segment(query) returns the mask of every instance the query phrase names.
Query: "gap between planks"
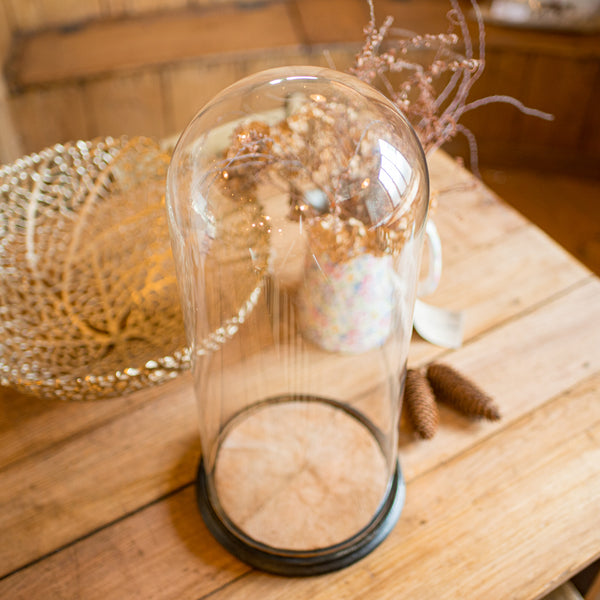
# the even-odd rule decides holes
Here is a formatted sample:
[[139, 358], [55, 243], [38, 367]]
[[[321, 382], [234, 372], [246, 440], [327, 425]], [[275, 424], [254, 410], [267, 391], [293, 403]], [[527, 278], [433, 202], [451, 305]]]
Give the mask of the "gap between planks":
[[10, 577], [28, 569], [45, 560], [66, 550], [71, 547], [88, 539], [109, 528], [113, 527], [137, 514], [142, 512], [159, 503], [166, 501], [170, 498], [179, 494], [192, 486], [195, 482], [191, 481], [173, 489], [170, 491], [128, 512], [123, 514], [109, 522], [95, 528], [77, 538], [70, 541], [45, 554], [34, 559], [28, 563], [16, 568], [12, 571], [4, 574], [0, 574], [0, 582]]

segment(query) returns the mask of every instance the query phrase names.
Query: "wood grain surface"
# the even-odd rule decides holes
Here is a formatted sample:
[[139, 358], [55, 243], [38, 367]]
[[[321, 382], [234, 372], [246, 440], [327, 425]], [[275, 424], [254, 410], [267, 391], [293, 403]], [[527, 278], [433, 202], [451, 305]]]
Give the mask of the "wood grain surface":
[[[0, 119], [8, 123], [0, 137], [0, 161], [7, 162], [59, 142], [109, 135], [172, 135], [181, 130], [213, 94], [232, 81], [263, 68], [294, 64], [329, 65], [345, 71], [353, 64], [369, 18], [367, 0], [9, 0], [0, 0], [0, 58], [6, 63], [3, 78], [7, 93], [6, 101], [0, 101]], [[555, 114], [554, 122], [537, 120], [506, 104], [494, 103], [466, 113], [460, 122], [476, 135], [481, 166], [532, 168], [597, 178], [599, 161], [600, 35], [521, 29], [486, 25], [486, 68], [472, 90], [470, 100], [497, 94], [513, 96], [529, 106]], [[378, 24], [389, 14], [397, 27], [422, 34], [446, 32], [449, 0], [376, 0], [375, 5]], [[467, 141], [461, 134], [444, 146], [451, 154], [470, 160]], [[474, 34], [474, 19], [468, 14], [468, 24]]]
[[170, 598], [174, 599], [225, 598], [426, 598], [537, 599], [600, 556], [600, 281], [443, 154], [432, 159], [433, 186], [439, 197], [434, 217], [443, 240], [445, 269], [439, 290], [427, 300], [433, 304], [467, 311], [466, 339], [462, 348], [452, 351], [433, 346], [414, 335], [409, 362], [417, 366], [439, 358], [460, 370], [496, 399], [504, 418], [496, 423], [472, 421], [442, 407], [439, 433], [430, 441], [417, 440], [407, 428], [401, 431], [400, 456], [407, 483], [407, 503], [391, 536], [373, 553], [347, 570], [316, 578], [284, 579], [256, 572], [227, 554], [208, 533], [198, 513], [192, 484], [200, 451], [196, 408], [188, 374], [171, 383], [122, 398], [95, 403], [63, 404], [32, 399], [3, 388], [0, 392], [0, 598]]

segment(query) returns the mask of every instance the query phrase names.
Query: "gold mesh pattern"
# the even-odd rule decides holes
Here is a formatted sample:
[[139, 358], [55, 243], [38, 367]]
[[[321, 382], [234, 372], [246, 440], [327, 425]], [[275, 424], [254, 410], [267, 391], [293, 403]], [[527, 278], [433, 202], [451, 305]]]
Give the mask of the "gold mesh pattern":
[[0, 384], [38, 395], [68, 399], [91, 399], [118, 395], [175, 377], [189, 362], [166, 221], [164, 194], [169, 157], [147, 138], [107, 139], [58, 145], [0, 168]]

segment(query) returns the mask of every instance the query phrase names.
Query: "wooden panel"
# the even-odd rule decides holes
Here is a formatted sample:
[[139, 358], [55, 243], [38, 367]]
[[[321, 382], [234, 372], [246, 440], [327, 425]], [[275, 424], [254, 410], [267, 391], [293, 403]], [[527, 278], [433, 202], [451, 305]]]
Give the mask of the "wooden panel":
[[[367, 3], [360, 0], [295, 0], [298, 13], [308, 43], [331, 43], [339, 41], [363, 41], [362, 29], [369, 19]], [[488, 48], [497, 49], [510, 49], [524, 53], [537, 53], [580, 59], [600, 57], [600, 35], [576, 35], [562, 34], [558, 36], [553, 32], [526, 30], [515, 28], [486, 25], [486, 40]], [[419, 33], [445, 33], [449, 27], [446, 15], [451, 6], [447, 0], [375, 0], [376, 21], [379, 26], [387, 15], [394, 17], [394, 26]], [[463, 5], [472, 36], [476, 39], [475, 24], [468, 11], [468, 6]]]
[[[4, 70], [0, 68], [0, 133], [0, 164], [10, 163], [22, 154], [22, 149], [21, 142], [8, 98]], [[4, 66], [7, 55], [9, 51], [12, 31], [12, 23], [9, 12], [4, 0], [0, 0], [0, 66]]]
[[[356, 41], [361, 43], [364, 39], [363, 30], [369, 20], [368, 2], [360, 0], [296, 0], [295, 3], [307, 43], [315, 44]], [[394, 17], [394, 25], [399, 28], [420, 33], [446, 33], [448, 26], [446, 15], [451, 5], [445, 0], [407, 0], [400, 2], [393, 0], [374, 0], [377, 26], [379, 26], [387, 15]]]
[[136, 67], [153, 65], [220, 53], [245, 52], [249, 50], [270, 48], [300, 43], [285, 5], [277, 3], [254, 6], [243, 12], [229, 7], [218, 7], [204, 11], [177, 11], [157, 16], [140, 16], [136, 18], [93, 23], [71, 31], [51, 30], [22, 40], [15, 50], [15, 59], [10, 68], [15, 88], [88, 76]]
[[591, 93], [600, 70], [600, 62], [596, 60], [580, 61], [575, 64], [570, 60], [546, 56], [537, 56], [532, 61], [530, 75], [529, 86], [521, 100], [526, 104], [553, 114], [556, 118], [552, 123], [519, 115], [518, 122], [520, 134], [516, 141], [522, 143], [526, 146], [532, 142], [551, 146], [576, 149], [580, 139], [580, 132], [585, 131], [585, 111], [591, 98]]
[[23, 154], [23, 149], [20, 137], [17, 131], [13, 114], [4, 84], [4, 79], [0, 75], [0, 130], [2, 133], [0, 136], [0, 164], [6, 163], [10, 163]]
[[[493, 95], [507, 95], [522, 100], [531, 68], [528, 55], [508, 50], [491, 50], [487, 52], [485, 69], [482, 76], [474, 86], [469, 97], [469, 101]], [[474, 110], [465, 114], [460, 122], [472, 131], [478, 140], [487, 139], [498, 141], [505, 141], [514, 140], [518, 134], [519, 116], [519, 110], [511, 105], [500, 103], [494, 103]]]
[[[600, 157], [600, 146], [596, 148], [600, 123], [595, 106], [600, 98], [594, 87], [600, 76], [600, 61], [571, 59], [548, 55], [528, 55], [503, 51], [492, 51], [480, 84], [473, 87], [473, 98], [494, 93], [511, 95], [529, 107], [545, 111], [555, 116], [555, 120], [547, 121], [523, 114], [512, 106], [494, 104], [480, 108], [466, 115], [462, 121], [475, 135], [478, 147], [479, 163], [482, 167], [536, 168], [542, 170], [594, 177], [598, 176], [598, 161]], [[469, 165], [469, 153], [466, 140], [458, 136], [443, 148], [453, 155], [463, 157]]]
[[486, 25], [486, 38], [488, 47], [498, 49], [511, 48], [525, 53], [545, 55], [557, 59], [563, 58], [576, 60], [597, 60], [600, 56], [600, 34], [596, 33], [584, 35], [578, 33], [570, 34], [565, 32], [557, 33], [553, 31], [536, 30]]
[[[599, 376], [594, 376], [462, 454], [408, 482], [407, 503], [390, 539], [365, 559], [343, 571], [312, 578], [279, 578], [252, 571], [227, 555], [210, 537], [198, 516], [192, 490], [188, 488], [117, 523], [0, 582], [0, 593], [12, 598], [83, 596], [87, 599], [114, 597], [172, 599], [223, 598], [229, 600], [253, 598], [304, 598], [325, 599], [346, 597], [443, 599], [456, 597], [457, 586], [464, 598], [531, 598], [540, 596], [569, 577], [580, 556], [593, 554], [600, 546], [600, 513], [597, 509], [600, 483], [597, 466], [600, 456]], [[572, 538], [586, 541], [564, 547], [560, 541], [568, 530]], [[157, 572], [161, 587], [149, 587], [148, 574]], [[554, 493], [554, 482], [558, 477], [566, 493], [560, 496]], [[505, 518], [522, 524], [521, 529], [505, 528]], [[544, 431], [537, 444], [529, 443], [531, 433]], [[477, 578], [470, 576], [475, 564], [480, 574]], [[531, 546], [531, 532], [536, 536], [536, 547]], [[196, 587], [202, 577], [207, 587]]]
[[63, 85], [46, 89], [31, 90], [12, 97], [10, 103], [14, 123], [23, 141], [22, 148], [25, 153], [36, 152], [45, 147], [71, 140], [110, 135], [146, 135], [161, 138], [167, 134], [163, 87], [157, 70], [119, 75], [121, 76], [90, 81], [84, 84]]
[[[0, 0], [0, 64], [3, 65], [8, 52], [9, 45], [11, 40], [12, 28], [12, 22], [5, 4], [4, 0]], [[2, 77], [5, 75], [2, 72]]]
[[55, 25], [64, 25], [78, 22], [87, 19], [101, 16], [101, 0], [5, 0], [9, 5], [14, 16], [15, 24], [19, 30], [28, 30], [39, 29]]
[[[368, 20], [368, 4], [360, 0], [290, 0], [284, 3], [271, 1], [264, 4], [249, 0], [235, 2], [203, 0], [86, 0], [6, 0], [15, 14], [17, 28], [22, 30], [74, 23], [97, 16], [141, 15], [158, 10], [163, 11], [195, 6], [203, 9], [202, 16], [195, 11], [188, 11], [183, 18], [172, 15], [146, 19], [146, 35], [125, 24], [130, 51], [135, 45], [135, 55], [142, 51], [135, 37], [153, 41], [145, 49], [145, 63], [169, 61], [168, 56], [181, 51], [182, 45], [189, 46], [185, 56], [189, 56], [190, 36], [185, 21], [207, 24], [205, 34], [222, 51], [300, 43], [312, 44], [354, 41], [363, 41], [362, 29]], [[600, 35], [585, 36], [561, 34], [559, 44], [554, 33], [487, 26], [487, 43], [490, 48], [511, 48], [526, 53], [536, 53], [580, 59], [597, 59], [600, 54]], [[84, 52], [76, 60], [64, 52], [58, 57], [71, 72], [71, 76], [76, 76], [77, 66], [86, 73], [92, 70], [97, 58], [85, 51], [91, 47], [107, 47], [107, 41], [115, 42], [121, 25], [107, 22], [84, 27], [76, 32], [42, 32], [26, 41], [25, 54], [43, 60], [49, 69], [59, 69], [44, 57], [44, 49], [51, 54], [63, 46]], [[403, 2], [380, 0], [375, 3], [378, 23], [388, 14], [394, 16], [396, 26], [422, 33], [444, 33], [448, 27], [446, 14], [450, 6], [446, 0], [410, 0]], [[124, 57], [108, 51], [112, 64], [120, 64]], [[176, 20], [181, 38], [170, 34]], [[161, 35], [152, 35], [148, 28], [169, 38], [170, 45], [161, 40]], [[24, 63], [26, 69], [33, 69], [32, 60]], [[224, 47], [222, 32], [230, 44]], [[141, 64], [139, 57], [132, 57], [137, 65]], [[300, 37], [293, 33], [294, 26], [298, 30]], [[286, 5], [291, 5], [291, 17]], [[242, 37], [244, 44], [237, 43]]]
[[278, 53], [268, 52], [258, 52], [239, 63], [246, 75], [254, 73], [264, 69], [293, 65], [312, 65], [333, 68], [340, 71], [345, 71], [353, 64], [357, 48], [355, 44], [336, 44], [329, 46], [315, 46], [295, 48], [282, 48]]
[[[478, 144], [479, 164], [485, 168], [508, 168], [537, 170], [553, 173], [560, 173], [573, 177], [598, 178], [598, 157], [590, 154], [582, 150], [582, 146], [568, 147], [543, 143], [532, 138], [525, 140], [515, 139], [504, 142], [494, 139], [480, 138]], [[442, 148], [453, 156], [461, 157], [468, 166], [468, 154], [466, 148], [461, 139], [457, 138], [458, 143], [452, 142]], [[596, 132], [585, 126], [579, 133], [583, 135], [584, 130], [590, 136], [597, 136]], [[551, 128], [553, 123], [545, 122]]]
[[[309, 62], [323, 63], [317, 55], [323, 45], [355, 40], [354, 53], [363, 37], [362, 29], [368, 19], [368, 6], [361, 0], [304, 0], [255, 4], [245, 8], [225, 2], [179, 9], [180, 0], [102, 0], [101, 11], [104, 16], [129, 15], [136, 18], [106, 19], [69, 30], [44, 31], [20, 39], [8, 70], [12, 89], [99, 76], [119, 76], [132, 67], [152, 68], [161, 65], [186, 70], [181, 61], [220, 54], [223, 61], [246, 61], [249, 52], [271, 51], [271, 57], [264, 56], [264, 64], [270, 66], [286, 62], [286, 53], [272, 52], [273, 48], [318, 44]], [[478, 140], [482, 165], [534, 166], [595, 175], [600, 154], [596, 105], [599, 98], [600, 62], [600, 36], [575, 36], [487, 27], [488, 64], [482, 80], [474, 87], [473, 97], [495, 93], [511, 95], [531, 106], [556, 113], [557, 119], [553, 124], [522, 115], [514, 108], [504, 105], [491, 105], [464, 116], [463, 123], [474, 131]], [[375, 4], [379, 23], [387, 13], [396, 16], [396, 25], [422, 32], [446, 31], [447, 0], [394, 1], [381, 0]], [[172, 133], [192, 113], [186, 108], [184, 117], [175, 119], [168, 103], [177, 99], [166, 97], [166, 131]], [[445, 149], [468, 160], [468, 147], [460, 135]], [[43, 0], [30, 0], [21, 7], [24, 14], [45, 6]], [[163, 14], [147, 14], [160, 2], [160, 7], [171, 11]], [[353, 61], [346, 58], [336, 66], [345, 70]], [[552, 82], [558, 79], [565, 83], [553, 89]]]
[[355, 59], [358, 48], [356, 44], [334, 44], [326, 46], [315, 46], [310, 48], [311, 64], [319, 64], [340, 71], [347, 72], [355, 63]]
[[196, 113], [201, 108], [220, 91], [243, 76], [242, 70], [237, 61], [220, 61], [211, 63], [198, 61], [199, 62], [188, 62], [164, 68], [163, 75], [167, 105], [168, 125], [167, 129], [170, 134], [180, 133]]
[[85, 110], [89, 123], [89, 133], [90, 137], [112, 135], [143, 135], [161, 138], [167, 135], [161, 80], [158, 72], [144, 71], [123, 76], [91, 81], [84, 85]]
[[28, 28], [32, 29], [40, 26], [43, 22], [43, 11], [40, 5], [40, 0], [25, 0], [21, 1], [15, 0], [4, 0], [7, 8], [13, 17], [14, 25], [15, 29], [23, 30]]
[[248, 76], [266, 69], [297, 65], [313, 65], [324, 66], [325, 62], [324, 58], [319, 52], [311, 52], [310, 49], [297, 47], [295, 48], [282, 48], [281, 51], [276, 53], [266, 52], [255, 53], [239, 63], [244, 76]]
[[[473, 87], [473, 98], [494, 94], [507, 94], [521, 101], [527, 106], [548, 112], [556, 117], [554, 121], [547, 121], [520, 113], [516, 108], [508, 105], [494, 104], [480, 108], [466, 115], [461, 122], [475, 134], [478, 143], [481, 166], [504, 165], [521, 167], [536, 166], [547, 169], [587, 173], [594, 176], [597, 172], [592, 155], [587, 149], [598, 136], [594, 134], [600, 125], [595, 123], [591, 107], [594, 82], [599, 78], [600, 66], [598, 60], [577, 60], [547, 55], [530, 55], [503, 50], [497, 51], [491, 49], [482, 80]], [[468, 157], [467, 142], [459, 137], [444, 147], [453, 154]], [[561, 81], [559, 86], [553, 85], [553, 81]]]
[[[600, 165], [600, 135], [597, 134], [600, 132], [600, 110], [597, 109], [600, 105], [600, 69], [598, 69], [588, 105], [585, 114], [584, 118], [586, 126], [581, 132], [579, 142], [584, 150], [597, 160], [597, 165]], [[597, 168], [596, 173], [599, 173]]]
[[[307, 49], [296, 47], [281, 48], [277, 53], [266, 51], [247, 52], [244, 56], [220, 58], [214, 61], [207, 59], [170, 65], [162, 68], [168, 119], [168, 131], [175, 134], [181, 131], [199, 109], [227, 86], [244, 77], [266, 69], [292, 65], [315, 65], [328, 66], [327, 56], [322, 49]], [[352, 58], [349, 50], [339, 49], [330, 53], [337, 66], [347, 66]]]
[[0, 7], [6, 5], [11, 15], [11, 21], [15, 21], [14, 30], [19, 31], [44, 29], [50, 26], [56, 26], [60, 27], [79, 24], [83, 21], [100, 17], [119, 17], [127, 15], [140, 15], [153, 12], [160, 12], [192, 6], [203, 7], [212, 7], [216, 4], [230, 4], [240, 5], [255, 4], [257, 0], [1, 0]]
[[483, 170], [483, 180], [534, 223], [590, 268], [600, 275], [600, 190], [600, 179], [592, 179], [567, 177], [557, 174], [539, 173], [515, 169], [508, 172], [492, 170]]
[[178, 8], [183, 8], [191, 3], [187, 0], [103, 0], [104, 8], [103, 12], [108, 15], [115, 17], [126, 15], [139, 15], [147, 12], [160, 11]]
[[300, 0], [294, 2], [295, 7], [306, 43], [311, 44], [334, 43], [338, 42], [361, 41], [362, 37], [362, 29], [369, 19], [368, 7], [367, 3], [360, 0], [330, 0], [326, 2], [318, 0]]
[[15, 125], [21, 137], [23, 152], [28, 154], [54, 144], [76, 139], [87, 139], [91, 133], [88, 123], [88, 114], [81, 87], [76, 84], [55, 88], [34, 90], [25, 94], [11, 97], [11, 107]]

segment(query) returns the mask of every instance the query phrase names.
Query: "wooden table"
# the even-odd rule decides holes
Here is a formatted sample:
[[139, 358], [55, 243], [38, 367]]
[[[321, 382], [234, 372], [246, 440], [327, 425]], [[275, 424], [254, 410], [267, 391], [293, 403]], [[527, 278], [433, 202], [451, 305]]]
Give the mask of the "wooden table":
[[403, 430], [400, 452], [407, 483], [407, 501], [399, 522], [388, 539], [369, 556], [348, 569], [328, 575], [304, 579], [282, 578], [254, 571], [225, 552], [208, 533], [196, 509], [193, 481], [199, 454], [196, 410], [188, 374], [169, 384], [119, 399], [86, 404], [58, 403], [29, 398], [3, 388], [0, 395], [0, 598], [169, 599], [327, 598], [536, 599], [556, 587], [600, 555], [600, 282], [564, 251], [441, 153], [432, 160], [432, 177], [439, 204], [435, 217], [444, 245], [445, 270], [440, 288], [428, 301], [439, 306], [467, 311], [466, 341], [456, 352], [433, 346], [415, 336], [411, 346], [411, 365], [421, 365], [438, 358], [458, 368], [495, 398], [504, 416], [498, 423], [472, 422], [450, 410], [442, 409], [440, 430], [433, 440], [422, 442]]

